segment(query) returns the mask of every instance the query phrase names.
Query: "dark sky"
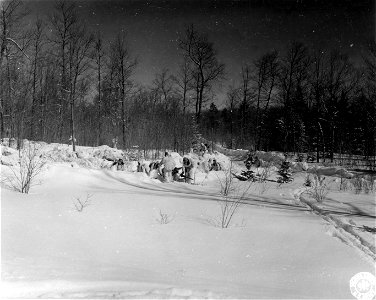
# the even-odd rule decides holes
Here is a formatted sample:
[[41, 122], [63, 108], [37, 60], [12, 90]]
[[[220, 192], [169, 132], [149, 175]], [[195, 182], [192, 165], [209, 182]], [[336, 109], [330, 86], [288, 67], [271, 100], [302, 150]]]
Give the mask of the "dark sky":
[[[368, 41], [375, 39], [375, 20], [374, 1], [368, 0], [260, 0], [256, 1], [172, 0], [167, 1], [159, 0], [105, 0], [99, 1], [91, 0], [76, 1], [79, 15], [86, 20], [90, 28], [94, 30], [100, 29], [108, 40], [121, 30], [126, 31], [132, 54], [140, 59], [135, 76], [136, 80], [144, 84], [150, 84], [155, 74], [165, 67], [175, 71], [180, 60], [177, 41], [188, 24], [193, 23], [201, 32], [206, 32], [218, 51], [219, 58], [226, 66], [228, 82], [223, 83], [225, 87], [233, 81], [237, 81], [243, 63], [252, 61], [265, 52], [274, 49], [283, 50], [292, 39], [304, 42], [310, 47], [338, 48], [347, 53], [356, 61], [360, 56]], [[28, 0], [24, 5], [31, 8], [32, 14], [48, 15], [52, 13], [54, 0], [46, 1]]]

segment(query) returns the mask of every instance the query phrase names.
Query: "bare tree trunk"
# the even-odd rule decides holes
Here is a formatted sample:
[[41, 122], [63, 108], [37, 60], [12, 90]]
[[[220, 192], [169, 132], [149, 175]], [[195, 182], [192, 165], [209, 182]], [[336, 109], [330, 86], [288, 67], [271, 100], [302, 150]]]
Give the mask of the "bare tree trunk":
[[123, 150], [126, 146], [126, 126], [125, 103], [125, 80], [124, 67], [124, 63], [122, 60], [121, 69], [121, 102], [122, 100], [121, 105], [122, 112], [121, 110], [122, 128], [122, 138]]
[[[266, 104], [264, 110], [260, 119], [262, 124], [264, 120], [270, 103], [272, 92], [274, 88], [275, 79], [273, 76], [271, 83], [270, 82], [269, 92], [266, 100]], [[261, 141], [263, 129], [261, 127], [258, 134], [257, 143], [257, 149], [260, 149], [261, 147]]]
[[74, 114], [74, 99], [73, 90], [70, 95], [70, 123], [71, 131], [72, 149], [74, 153], [76, 150], [75, 135], [75, 131]]
[[97, 67], [97, 77], [98, 83], [97, 81], [98, 95], [98, 101], [97, 128], [97, 145], [99, 146], [102, 142], [102, 97], [101, 82], [102, 78], [101, 74], [102, 70], [102, 57], [104, 56], [102, 44], [102, 40], [100, 32], [98, 32], [95, 41], [94, 50], [95, 48], [95, 56]]
[[[198, 109], [196, 117], [197, 123], [199, 124], [201, 120], [201, 112], [203, 104], [204, 90], [204, 85], [202, 84], [200, 85], [199, 94], [199, 100]], [[201, 79], [202, 81], [202, 76]]]
[[65, 104], [66, 86], [66, 68], [65, 47], [65, 39], [62, 44], [61, 51], [62, 49], [62, 63], [61, 84], [60, 94], [59, 115], [59, 121], [58, 136], [59, 142], [62, 142], [63, 140], [64, 117]]
[[5, 51], [7, 51], [6, 55], [7, 71], [7, 82], [8, 84], [7, 95], [10, 111], [9, 109], [10, 125], [10, 137], [14, 137], [15, 135], [15, 127], [14, 129], [15, 124], [14, 109], [15, 111], [14, 103], [12, 95], [12, 83], [10, 70], [10, 66], [8, 50]]
[[98, 123], [97, 131], [98, 129], [97, 138], [97, 145], [99, 146], [102, 141], [101, 138], [102, 124], [102, 107], [101, 88], [101, 57], [99, 54], [98, 59], [98, 117], [97, 121]]

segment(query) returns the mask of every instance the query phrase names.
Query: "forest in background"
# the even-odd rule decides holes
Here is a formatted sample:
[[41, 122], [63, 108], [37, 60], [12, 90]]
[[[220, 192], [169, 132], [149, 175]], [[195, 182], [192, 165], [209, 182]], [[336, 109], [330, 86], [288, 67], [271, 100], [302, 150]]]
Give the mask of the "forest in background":
[[[0, 133], [2, 138], [28, 139], [38, 141], [65, 143], [71, 141], [74, 151], [76, 145], [96, 146], [105, 144], [125, 149], [137, 146], [140, 150], [157, 149], [172, 149], [179, 152], [189, 151], [193, 137], [199, 133], [207, 140], [233, 149], [239, 148], [256, 150], [294, 152], [311, 152], [333, 158], [334, 153], [360, 155], [368, 157], [376, 155], [376, 48], [375, 41], [369, 41], [368, 51], [355, 64], [348, 56], [337, 49], [311, 49], [298, 41], [286, 43], [285, 51], [270, 51], [241, 68], [241, 79], [230, 87], [225, 65], [219, 61], [217, 49], [205, 32], [198, 31], [193, 24], [187, 27], [179, 42], [180, 64], [178, 72], [174, 73], [166, 68], [157, 73], [151, 86], [135, 81], [133, 77], [138, 62], [127, 41], [126, 33], [121, 32], [109, 41], [102, 36], [101, 32], [90, 32], [78, 15], [74, 1], [59, 1], [49, 16], [35, 19], [30, 26], [25, 26], [26, 13], [20, 0], [0, 2]], [[216, 107], [216, 88], [219, 84], [226, 89], [225, 107]]]

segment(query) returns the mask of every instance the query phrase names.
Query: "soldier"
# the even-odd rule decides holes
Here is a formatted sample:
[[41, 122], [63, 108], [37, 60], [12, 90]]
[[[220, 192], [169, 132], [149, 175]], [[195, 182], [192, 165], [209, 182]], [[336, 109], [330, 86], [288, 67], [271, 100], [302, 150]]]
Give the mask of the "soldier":
[[216, 159], [214, 159], [212, 160], [211, 169], [209, 170], [213, 171], [211, 170], [215, 171], [219, 171], [221, 168], [219, 164]]
[[173, 180], [172, 176], [172, 172], [176, 166], [174, 159], [170, 156], [168, 152], [165, 152], [165, 155], [160, 164], [163, 165], [162, 174], [165, 181], [166, 182], [170, 182]]
[[189, 183], [193, 183], [194, 169], [194, 164], [192, 158], [186, 157], [184, 157], [183, 160], [183, 167], [185, 179], [185, 182]]
[[124, 163], [123, 159], [120, 158], [120, 159], [114, 161], [112, 165], [113, 166], [117, 165], [116, 166], [117, 170], [120, 171], [124, 171]]
[[247, 169], [248, 170], [250, 170], [253, 163], [253, 155], [251, 151], [248, 151], [247, 158], [244, 162]]

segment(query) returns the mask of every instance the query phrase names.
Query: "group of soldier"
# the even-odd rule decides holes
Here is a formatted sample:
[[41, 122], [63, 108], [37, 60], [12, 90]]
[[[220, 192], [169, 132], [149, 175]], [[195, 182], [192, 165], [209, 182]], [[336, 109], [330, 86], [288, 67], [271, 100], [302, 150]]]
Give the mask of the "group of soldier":
[[178, 167], [174, 158], [166, 151], [161, 161], [150, 162], [149, 164], [138, 162], [137, 172], [144, 172], [150, 176], [156, 171], [156, 174], [162, 176], [164, 182], [181, 181], [188, 183], [193, 183], [194, 181], [195, 171], [200, 164], [200, 163], [207, 164], [204, 168], [207, 172], [212, 171], [217, 171], [221, 169], [220, 165], [216, 159], [210, 158], [206, 161], [199, 161], [190, 156], [184, 156], [182, 160], [182, 166]]
[[[209, 173], [209, 171], [217, 171], [221, 170], [221, 165], [215, 158], [211, 157], [207, 158], [205, 155], [209, 150], [209, 145], [201, 143], [192, 148], [193, 155], [188, 155], [183, 157], [181, 167], [178, 166], [173, 156], [166, 151], [163, 158], [161, 160], [149, 162], [143, 161], [138, 161], [137, 166], [137, 172], [143, 172], [151, 177], [158, 178], [162, 177], [164, 182], [181, 181], [188, 183], [194, 183], [195, 170], [200, 166], [204, 172]], [[124, 170], [124, 162], [122, 159], [110, 160], [113, 161], [112, 166], [116, 166], [117, 170]]]

